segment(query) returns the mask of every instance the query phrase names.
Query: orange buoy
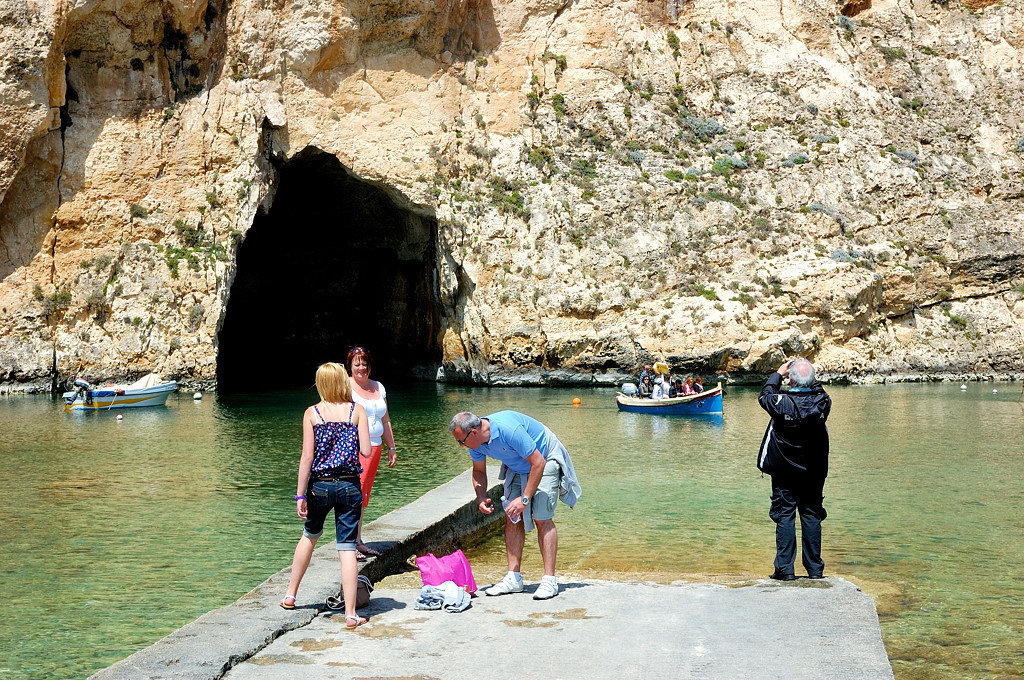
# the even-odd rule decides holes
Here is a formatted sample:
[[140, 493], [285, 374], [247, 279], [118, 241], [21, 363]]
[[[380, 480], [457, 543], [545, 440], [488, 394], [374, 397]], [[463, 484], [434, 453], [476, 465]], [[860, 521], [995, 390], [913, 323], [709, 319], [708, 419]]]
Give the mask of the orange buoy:
[[579, 406], [583, 403], [581, 399], [577, 397], [578, 398], [574, 398], [572, 402], [574, 406]]

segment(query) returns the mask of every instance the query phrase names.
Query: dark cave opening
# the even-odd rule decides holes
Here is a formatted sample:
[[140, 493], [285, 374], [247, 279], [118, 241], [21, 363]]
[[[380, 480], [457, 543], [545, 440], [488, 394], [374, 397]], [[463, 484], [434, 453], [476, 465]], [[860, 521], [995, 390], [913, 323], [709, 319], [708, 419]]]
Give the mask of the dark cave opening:
[[334, 156], [309, 147], [279, 167], [281, 181], [268, 214], [258, 213], [237, 254], [237, 268], [218, 341], [218, 389], [224, 392], [313, 385], [316, 366], [326, 361], [344, 362], [348, 349], [355, 344], [368, 348], [375, 358], [373, 377], [386, 381], [423, 375], [440, 364], [442, 331], [436, 268], [436, 219], [400, 207], [384, 190], [351, 175]]

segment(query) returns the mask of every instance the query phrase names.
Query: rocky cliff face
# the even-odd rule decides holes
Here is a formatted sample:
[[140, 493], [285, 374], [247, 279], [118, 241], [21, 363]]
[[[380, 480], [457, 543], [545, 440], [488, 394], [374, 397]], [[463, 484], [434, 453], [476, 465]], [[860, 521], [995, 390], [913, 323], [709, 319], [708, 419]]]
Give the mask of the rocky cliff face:
[[808, 356], [832, 379], [899, 379], [939, 375], [1008, 377], [1021, 374], [1024, 316], [1022, 15], [1020, 3], [862, 0], [858, 2], [674, 0], [442, 0], [438, 2], [333, 0], [0, 0], [0, 381], [9, 389], [51, 389], [80, 374], [95, 378], [130, 376], [153, 370], [196, 384], [242, 380], [251, 369], [293, 371], [297, 380], [353, 342], [370, 344], [388, 364], [452, 379], [494, 383], [613, 382], [654, 356], [679, 370], [754, 380], [793, 354]]

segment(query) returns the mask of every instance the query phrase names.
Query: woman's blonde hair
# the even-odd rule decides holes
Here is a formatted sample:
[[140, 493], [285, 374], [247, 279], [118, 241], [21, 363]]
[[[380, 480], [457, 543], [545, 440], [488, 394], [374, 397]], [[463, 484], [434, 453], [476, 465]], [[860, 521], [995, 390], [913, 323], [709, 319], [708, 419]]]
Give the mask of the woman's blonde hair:
[[328, 362], [319, 366], [316, 373], [315, 385], [322, 400], [329, 402], [346, 402], [351, 401], [351, 390], [349, 376], [344, 366], [334, 362]]

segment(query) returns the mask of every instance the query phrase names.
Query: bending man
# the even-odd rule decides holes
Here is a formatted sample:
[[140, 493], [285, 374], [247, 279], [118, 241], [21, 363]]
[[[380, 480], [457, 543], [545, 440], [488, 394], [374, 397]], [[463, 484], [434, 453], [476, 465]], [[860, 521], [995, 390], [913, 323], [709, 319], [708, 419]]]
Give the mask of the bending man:
[[457, 413], [450, 422], [449, 430], [460, 445], [468, 448], [473, 462], [472, 480], [480, 511], [490, 515], [494, 510], [493, 503], [487, 496], [486, 456], [502, 462], [499, 478], [504, 480], [504, 495], [507, 500], [505, 534], [508, 574], [498, 583], [483, 592], [490, 596], [522, 592], [523, 584], [520, 568], [526, 533], [536, 525], [545, 574], [534, 594], [536, 600], [550, 599], [559, 593], [555, 570], [557, 551], [557, 531], [553, 520], [556, 502], [560, 499], [572, 508], [582, 493], [569, 454], [551, 430], [535, 419], [508, 409], [481, 418], [470, 412]]

